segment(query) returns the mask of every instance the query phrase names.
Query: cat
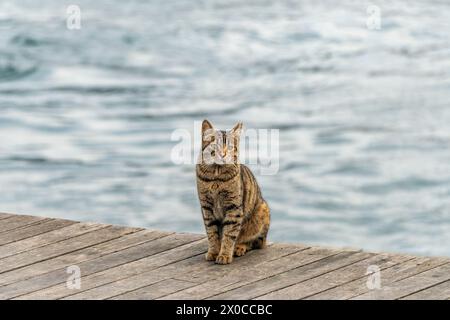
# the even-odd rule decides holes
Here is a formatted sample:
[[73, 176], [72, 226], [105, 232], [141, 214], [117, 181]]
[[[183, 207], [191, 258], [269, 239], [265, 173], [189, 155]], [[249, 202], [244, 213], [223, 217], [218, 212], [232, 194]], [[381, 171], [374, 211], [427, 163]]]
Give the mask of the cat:
[[239, 142], [243, 124], [239, 122], [229, 131], [215, 130], [209, 120], [204, 120], [202, 124], [202, 147], [196, 167], [197, 189], [208, 241], [208, 250], [206, 254], [206, 261], [214, 261], [218, 264], [230, 264], [233, 260], [233, 256], [244, 256], [249, 250], [265, 248], [270, 221], [270, 211], [267, 203], [263, 198], [259, 187], [254, 176], [248, 167], [239, 163]]

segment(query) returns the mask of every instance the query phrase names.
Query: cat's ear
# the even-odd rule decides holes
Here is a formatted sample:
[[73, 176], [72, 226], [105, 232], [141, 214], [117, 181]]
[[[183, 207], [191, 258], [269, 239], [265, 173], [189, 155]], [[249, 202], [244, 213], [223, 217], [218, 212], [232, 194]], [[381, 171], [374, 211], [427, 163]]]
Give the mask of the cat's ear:
[[232, 135], [239, 136], [240, 136], [242, 130], [243, 124], [242, 122], [238, 122], [231, 130]]
[[211, 123], [207, 120], [205, 120], [207, 119], [203, 120], [202, 125], [202, 133], [204, 133], [208, 130], [213, 129], [213, 127]]

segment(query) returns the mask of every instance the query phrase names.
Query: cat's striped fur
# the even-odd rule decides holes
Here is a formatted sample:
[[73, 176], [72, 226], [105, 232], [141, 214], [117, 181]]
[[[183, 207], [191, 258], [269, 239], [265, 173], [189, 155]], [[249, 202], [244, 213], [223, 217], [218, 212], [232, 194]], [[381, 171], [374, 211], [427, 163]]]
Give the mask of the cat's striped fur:
[[[215, 131], [208, 121], [204, 120], [202, 126], [202, 151], [196, 168], [198, 193], [209, 246], [206, 256], [206, 260], [215, 262], [219, 264], [228, 264], [232, 262], [234, 256], [241, 256], [251, 249], [257, 249], [265, 247], [270, 221], [270, 213], [268, 205], [262, 197], [260, 189], [255, 178], [249, 168], [239, 162], [239, 141], [242, 123], [238, 123], [230, 132], [220, 131]], [[207, 149], [213, 150], [211, 155], [222, 160], [231, 154], [231, 161], [224, 163], [205, 163], [204, 156]]]

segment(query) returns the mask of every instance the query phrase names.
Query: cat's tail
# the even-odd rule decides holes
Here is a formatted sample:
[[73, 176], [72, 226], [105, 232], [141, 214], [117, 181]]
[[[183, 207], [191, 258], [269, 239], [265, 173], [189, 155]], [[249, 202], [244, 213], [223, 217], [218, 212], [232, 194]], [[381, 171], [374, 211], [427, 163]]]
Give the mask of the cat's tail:
[[262, 226], [261, 231], [257, 238], [256, 239], [252, 241], [251, 246], [252, 249], [261, 249], [266, 247], [267, 245], [267, 235], [269, 230], [270, 222], [270, 210], [266, 202], [264, 201], [258, 206], [256, 215]]

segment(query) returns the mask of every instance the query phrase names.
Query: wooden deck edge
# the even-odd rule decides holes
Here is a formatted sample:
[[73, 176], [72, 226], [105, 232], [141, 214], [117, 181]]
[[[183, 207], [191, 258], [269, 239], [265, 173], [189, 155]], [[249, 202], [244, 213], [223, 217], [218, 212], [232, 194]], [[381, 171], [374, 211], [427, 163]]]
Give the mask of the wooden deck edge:
[[[252, 251], [243, 257], [235, 258], [232, 264], [224, 266], [205, 261], [204, 257], [207, 247], [205, 234], [164, 231], [92, 222], [5, 213], [0, 213], [0, 299], [416, 299], [450, 299], [450, 257], [431, 257], [391, 252], [365, 251], [359, 248], [271, 242], [266, 249]], [[68, 267], [80, 268], [82, 285], [78, 289], [68, 288]]]

